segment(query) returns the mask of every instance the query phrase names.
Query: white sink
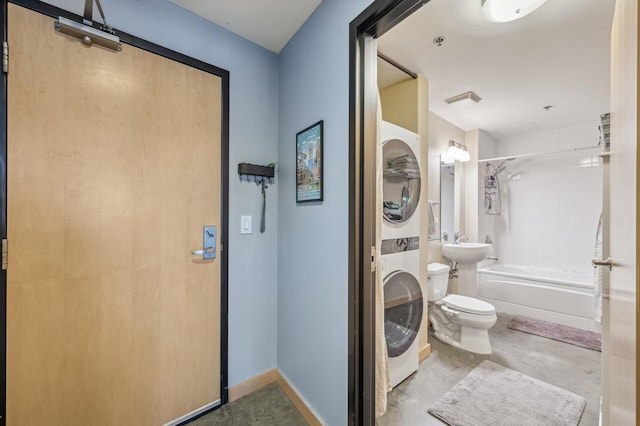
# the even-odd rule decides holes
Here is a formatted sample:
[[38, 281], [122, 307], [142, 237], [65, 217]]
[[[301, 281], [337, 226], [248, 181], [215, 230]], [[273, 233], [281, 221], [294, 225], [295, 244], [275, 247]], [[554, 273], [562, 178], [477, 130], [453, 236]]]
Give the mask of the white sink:
[[463, 242], [459, 243], [451, 243], [442, 245], [442, 253], [444, 257], [459, 263], [476, 263], [485, 259], [489, 253], [491, 245], [484, 243], [476, 243]]

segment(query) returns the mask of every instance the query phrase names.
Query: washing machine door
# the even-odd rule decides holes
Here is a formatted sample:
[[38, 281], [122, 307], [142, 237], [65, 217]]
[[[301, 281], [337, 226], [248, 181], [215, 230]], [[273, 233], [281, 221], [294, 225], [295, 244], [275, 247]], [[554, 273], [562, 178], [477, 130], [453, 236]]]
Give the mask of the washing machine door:
[[385, 309], [384, 318], [386, 343], [389, 357], [398, 357], [408, 350], [417, 337], [422, 318], [423, 308], [422, 292], [418, 280], [411, 274], [404, 271], [395, 271], [387, 276], [384, 281], [384, 297]]

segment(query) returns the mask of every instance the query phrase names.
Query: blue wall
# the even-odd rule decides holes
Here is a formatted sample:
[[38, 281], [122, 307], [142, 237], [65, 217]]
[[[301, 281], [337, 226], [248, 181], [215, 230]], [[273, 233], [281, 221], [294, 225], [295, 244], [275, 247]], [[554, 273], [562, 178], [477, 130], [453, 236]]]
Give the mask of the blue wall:
[[[230, 219], [229, 254], [229, 385], [236, 384], [276, 366], [277, 314], [277, 202], [279, 182], [267, 190], [267, 221], [265, 234], [259, 234], [259, 222], [262, 203], [260, 189], [254, 184], [240, 183], [235, 172], [236, 164], [243, 161], [261, 164], [277, 161], [278, 115], [278, 56], [232, 33], [164, 0], [109, 0], [102, 2], [108, 23], [115, 28], [230, 71]], [[76, 0], [49, 0], [51, 4], [81, 15], [84, 2]], [[240, 235], [240, 215], [253, 215], [254, 234]], [[94, 16], [99, 16], [94, 6]]]
[[[347, 337], [348, 315], [348, 191], [349, 57], [348, 32], [349, 24], [372, 0], [325, 0], [280, 54], [279, 95], [279, 143], [278, 152], [280, 168], [278, 271], [278, 367], [298, 392], [327, 424], [333, 426], [347, 423], [348, 397], [348, 342]], [[324, 203], [314, 205], [295, 205], [295, 134], [320, 119], [324, 120]]]

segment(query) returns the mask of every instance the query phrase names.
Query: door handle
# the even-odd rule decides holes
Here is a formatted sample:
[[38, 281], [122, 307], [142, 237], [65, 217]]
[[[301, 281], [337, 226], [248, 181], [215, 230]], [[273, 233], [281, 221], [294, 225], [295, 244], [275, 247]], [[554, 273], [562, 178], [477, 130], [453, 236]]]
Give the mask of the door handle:
[[217, 232], [215, 226], [204, 226], [203, 229], [203, 249], [199, 249], [191, 251], [191, 255], [202, 255], [203, 259], [216, 259], [216, 240]]
[[208, 253], [212, 253], [214, 252], [214, 248], [208, 247], [210, 248], [207, 248], [195, 250], [191, 251], [192, 255], [203, 255]]
[[596, 258], [592, 259], [592, 264], [594, 268], [598, 267], [599, 266], [607, 266], [609, 270], [610, 271], [615, 264], [611, 258], [612, 257], [608, 257], [608, 258], [604, 260]]

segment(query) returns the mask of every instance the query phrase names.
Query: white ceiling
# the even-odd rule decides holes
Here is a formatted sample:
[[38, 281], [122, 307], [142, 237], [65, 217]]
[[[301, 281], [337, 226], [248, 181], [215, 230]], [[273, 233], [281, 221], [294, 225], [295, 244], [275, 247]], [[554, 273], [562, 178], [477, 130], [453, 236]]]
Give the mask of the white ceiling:
[[[549, 0], [542, 8], [519, 20], [502, 24], [486, 22], [480, 9], [481, 0], [433, 0], [377, 40], [379, 51], [412, 71], [428, 77], [430, 110], [464, 130], [483, 129], [497, 139], [517, 134], [599, 120], [599, 114], [609, 111], [609, 70], [610, 34], [615, 0]], [[384, 87], [407, 78], [405, 74], [379, 60], [379, 87]], [[467, 106], [447, 104], [442, 100], [471, 90], [483, 98], [480, 103]], [[432, 41], [439, 34], [446, 38], [443, 47], [437, 47]], [[547, 105], [554, 106], [548, 112], [542, 108]]]
[[323, 0], [169, 0], [172, 2], [214, 23], [275, 53], [279, 53]]

